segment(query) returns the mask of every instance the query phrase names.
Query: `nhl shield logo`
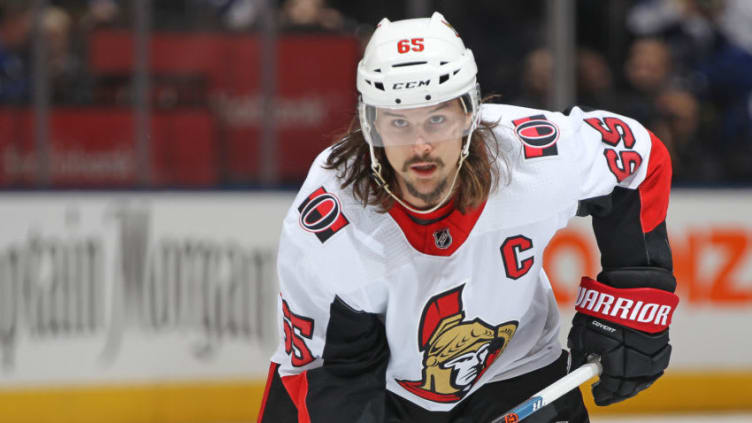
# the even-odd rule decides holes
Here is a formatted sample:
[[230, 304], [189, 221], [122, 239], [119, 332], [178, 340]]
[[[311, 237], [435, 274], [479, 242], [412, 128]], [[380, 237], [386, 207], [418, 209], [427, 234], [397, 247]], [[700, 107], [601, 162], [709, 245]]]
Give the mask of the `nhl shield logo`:
[[447, 249], [452, 243], [452, 237], [448, 228], [443, 228], [433, 233], [433, 235], [436, 247], [440, 249]]

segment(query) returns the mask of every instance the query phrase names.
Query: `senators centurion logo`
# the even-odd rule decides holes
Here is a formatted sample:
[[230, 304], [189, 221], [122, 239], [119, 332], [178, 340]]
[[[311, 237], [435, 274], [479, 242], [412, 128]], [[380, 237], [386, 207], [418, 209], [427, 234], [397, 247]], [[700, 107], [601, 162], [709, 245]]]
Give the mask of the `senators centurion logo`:
[[514, 335], [518, 325], [518, 321], [509, 321], [495, 326], [487, 323], [478, 318], [466, 321], [461, 296], [464, 284], [430, 298], [423, 311], [418, 336], [419, 350], [423, 352], [423, 367], [421, 380], [396, 380], [400, 385], [412, 393], [427, 400], [444, 403], [455, 402], [463, 398], [486, 370], [503, 352]]
[[326, 191], [322, 186], [309, 195], [298, 207], [300, 214], [299, 222], [301, 227], [306, 231], [314, 233], [323, 244], [326, 241], [333, 235], [348, 224], [349, 222], [342, 212], [341, 204], [338, 198], [333, 194]]

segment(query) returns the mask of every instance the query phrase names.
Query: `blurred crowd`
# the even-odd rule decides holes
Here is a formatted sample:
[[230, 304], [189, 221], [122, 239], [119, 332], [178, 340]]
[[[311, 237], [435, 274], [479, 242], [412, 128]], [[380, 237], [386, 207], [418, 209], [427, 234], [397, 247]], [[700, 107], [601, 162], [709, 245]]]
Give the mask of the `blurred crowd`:
[[[581, 0], [577, 2], [576, 105], [609, 110], [635, 118], [644, 124], [666, 144], [673, 158], [675, 183], [715, 185], [752, 182], [752, 0], [687, 0], [597, 1]], [[542, 4], [511, 7], [504, 1], [504, 8], [497, 7], [499, 28], [509, 28], [514, 37], [510, 39], [495, 38], [476, 56], [498, 57], [494, 63], [479, 64], [492, 79], [480, 80], [484, 88], [492, 88], [504, 96], [506, 102], [544, 109], [549, 104], [554, 61], [547, 47], [545, 27], [541, 30], [541, 14], [533, 11]], [[477, 28], [485, 34], [494, 34], [487, 28]]]
[[[748, 0], [581, 0], [577, 2], [577, 105], [610, 110], [638, 119], [661, 138], [673, 156], [675, 182], [682, 184], [752, 183], [752, 1]], [[87, 68], [87, 37], [97, 29], [132, 28], [134, 0], [49, 0], [41, 15], [34, 15], [31, 0], [0, 0], [0, 105], [29, 105], [33, 98], [35, 37], [42, 37], [51, 101], [54, 106], [92, 105], [104, 98], [97, 94], [106, 82]], [[509, 1], [478, 0], [471, 2], [437, 0], [428, 3], [446, 15], [473, 49], [480, 67], [480, 82], [485, 94], [500, 94], [500, 101], [532, 107], [548, 108], [554, 62], [550, 51], [546, 49], [545, 0]], [[365, 41], [381, 15], [399, 19], [407, 16], [404, 1], [353, 2], [348, 0], [272, 0], [275, 31], [281, 32], [312, 33], [323, 32], [355, 36]], [[151, 24], [153, 31], [221, 31], [252, 32], [268, 26], [262, 0], [153, 0]]]

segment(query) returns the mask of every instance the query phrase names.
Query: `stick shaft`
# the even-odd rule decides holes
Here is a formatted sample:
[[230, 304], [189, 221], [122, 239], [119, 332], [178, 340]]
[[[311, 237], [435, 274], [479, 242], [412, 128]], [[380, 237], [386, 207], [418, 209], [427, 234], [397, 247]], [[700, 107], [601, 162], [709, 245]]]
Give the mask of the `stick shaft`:
[[602, 368], [598, 359], [594, 359], [576, 369], [550, 385], [537, 393], [505, 414], [492, 421], [491, 423], [515, 423], [526, 418], [543, 407], [549, 404], [575, 388], [601, 373]]

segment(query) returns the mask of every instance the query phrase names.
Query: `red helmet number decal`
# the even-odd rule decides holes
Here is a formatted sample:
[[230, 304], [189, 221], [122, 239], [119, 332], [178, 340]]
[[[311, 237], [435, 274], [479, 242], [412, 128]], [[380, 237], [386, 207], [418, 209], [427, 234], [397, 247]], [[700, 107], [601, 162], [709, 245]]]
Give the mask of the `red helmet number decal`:
[[413, 38], [411, 39], [403, 39], [398, 41], [397, 45], [397, 49], [399, 53], [403, 54], [408, 52], [412, 50], [412, 51], [419, 52], [424, 50], [424, 38]]

